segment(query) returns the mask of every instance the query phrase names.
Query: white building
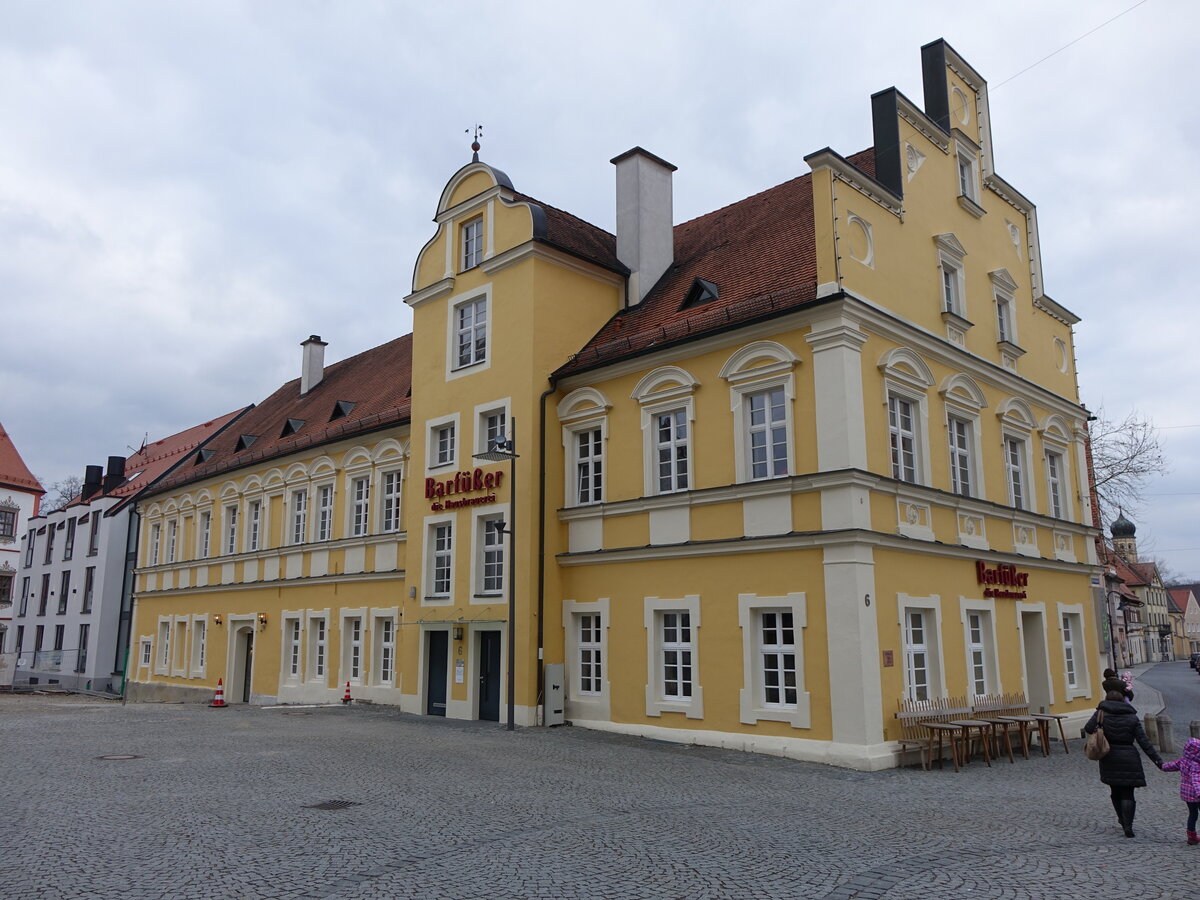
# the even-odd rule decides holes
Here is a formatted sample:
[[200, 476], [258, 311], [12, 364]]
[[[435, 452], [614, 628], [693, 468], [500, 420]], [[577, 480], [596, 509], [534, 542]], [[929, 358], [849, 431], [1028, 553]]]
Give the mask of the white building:
[[15, 660], [12, 629], [13, 600], [20, 561], [20, 542], [18, 536], [21, 523], [37, 513], [44, 490], [30, 471], [4, 427], [0, 423], [0, 687], [10, 685]]
[[[126, 662], [131, 605], [130, 579], [137, 540], [138, 518], [135, 501], [150, 486], [175, 469], [196, 462], [205, 444], [244, 411], [239, 410], [146, 446], [128, 458], [110, 455], [106, 469], [87, 465], [81, 495], [59, 511], [31, 516], [19, 543], [21, 556], [16, 598], [12, 615], [13, 649], [17, 654], [14, 679], [16, 685], [57, 685], [71, 689], [120, 693]], [[164, 555], [173, 555], [183, 535], [161, 534]]]

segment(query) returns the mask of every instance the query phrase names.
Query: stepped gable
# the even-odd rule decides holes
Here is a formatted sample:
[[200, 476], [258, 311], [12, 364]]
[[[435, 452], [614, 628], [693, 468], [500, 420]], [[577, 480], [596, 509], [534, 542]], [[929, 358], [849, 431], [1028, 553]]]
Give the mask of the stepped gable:
[[[817, 278], [811, 174], [807, 174], [674, 227], [674, 263], [641, 303], [618, 313], [566, 364], [554, 373], [557, 378], [785, 312], [812, 301], [816, 296]], [[717, 285], [718, 298], [684, 307], [684, 299], [697, 278]], [[848, 157], [848, 162], [874, 178], [874, 152], [870, 149]]]
[[8, 433], [0, 423], [0, 487], [12, 488], [24, 493], [45, 494], [44, 489], [28, 468]]
[[614, 235], [578, 217], [517, 191], [511, 191], [513, 198], [540, 208], [545, 216], [544, 228], [540, 226], [535, 215], [534, 237], [538, 241], [555, 247], [565, 252], [624, 275], [630, 271], [616, 257], [616, 239]]
[[[153, 494], [322, 444], [408, 421], [411, 409], [412, 339], [411, 333], [325, 367], [322, 380], [306, 394], [300, 395], [300, 378], [287, 382], [204, 448], [212, 454], [202, 461], [191, 460], [155, 487]], [[254, 438], [248, 446], [241, 447], [243, 434]], [[287, 428], [289, 419], [302, 424], [293, 429]], [[338, 407], [353, 406], [343, 414]]]

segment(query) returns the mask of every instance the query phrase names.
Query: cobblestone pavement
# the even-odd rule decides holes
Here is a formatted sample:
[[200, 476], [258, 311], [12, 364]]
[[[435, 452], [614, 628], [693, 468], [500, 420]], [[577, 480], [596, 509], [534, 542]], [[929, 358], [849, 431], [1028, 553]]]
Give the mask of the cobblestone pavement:
[[[965, 772], [907, 769], [868, 774], [734, 752], [667, 744], [576, 729], [506, 731], [492, 724], [425, 719], [382, 707], [272, 709], [112, 703], [42, 696], [0, 696], [0, 814], [8, 839], [0, 860], [0, 895], [8, 900], [222, 898], [404, 898], [506, 900], [510, 898], [841, 898], [1089, 898], [1118, 895], [1146, 899], [1195, 897], [1200, 848], [1185, 846], [1176, 779], [1149, 768], [1150, 788], [1140, 792], [1136, 840], [1123, 839], [1098, 776], [1075, 739], [1067, 756], [1056, 743], [1052, 756], [966, 767]], [[359, 804], [331, 811], [312, 806], [337, 799]], [[136, 754], [137, 760], [99, 760], [108, 754]]]

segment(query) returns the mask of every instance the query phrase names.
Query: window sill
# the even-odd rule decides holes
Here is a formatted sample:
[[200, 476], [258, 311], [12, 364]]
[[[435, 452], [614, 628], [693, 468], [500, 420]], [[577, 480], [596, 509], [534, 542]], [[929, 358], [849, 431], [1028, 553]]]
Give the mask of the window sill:
[[968, 196], [960, 194], [957, 199], [960, 206], [966, 211], [975, 217], [980, 218], [986, 214], [986, 210], [975, 200]]
[[951, 325], [964, 332], [974, 326], [974, 323], [957, 313], [943, 309], [941, 316], [944, 324]]
[[504, 595], [503, 592], [494, 592], [490, 593], [477, 593], [472, 595], [473, 599], [484, 599], [488, 600], [495, 599], [502, 599]]

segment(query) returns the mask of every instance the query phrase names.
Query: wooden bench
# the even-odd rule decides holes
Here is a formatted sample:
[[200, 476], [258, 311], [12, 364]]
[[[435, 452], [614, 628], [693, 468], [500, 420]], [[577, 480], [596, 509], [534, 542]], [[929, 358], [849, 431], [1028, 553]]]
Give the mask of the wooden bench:
[[1044, 757], [1049, 755], [1050, 729], [1051, 723], [1057, 723], [1061, 741], [1065, 752], [1070, 753], [1062, 720], [1068, 717], [1063, 714], [1039, 713], [1031, 713], [1028, 702], [1023, 692], [1009, 692], [1002, 695], [991, 695], [979, 699], [985, 701], [988, 715], [1010, 721], [1017, 725], [1021, 737], [1023, 755], [1028, 759], [1029, 749], [1030, 728], [1036, 726]]
[[898, 708], [895, 715], [901, 726], [902, 734], [897, 743], [904, 749], [915, 747], [920, 751], [922, 767], [926, 771], [930, 770], [936, 741], [939, 768], [945, 767], [942, 746], [943, 738], [947, 738], [950, 748], [952, 761], [956, 772], [960, 770], [960, 740], [965, 730], [960, 726], [950, 724], [949, 720], [970, 715], [971, 709], [952, 706], [946, 698], [918, 700], [903, 698], [898, 701]]
[[[1011, 705], [1004, 695], [997, 694], [977, 695], [971, 705], [973, 714], [978, 718], [992, 724], [996, 755], [999, 756], [1001, 749], [1000, 741], [1002, 737], [1010, 763], [1014, 762], [1010, 732], [1010, 728], [1019, 728], [1019, 723], [1007, 716]], [[1027, 742], [1023, 742], [1022, 746], [1024, 757], [1028, 758]]]

